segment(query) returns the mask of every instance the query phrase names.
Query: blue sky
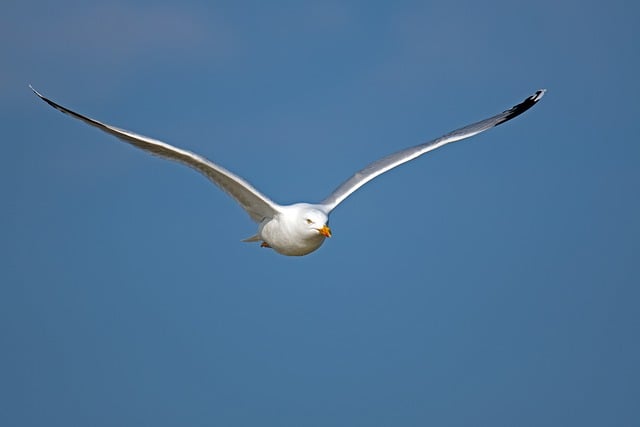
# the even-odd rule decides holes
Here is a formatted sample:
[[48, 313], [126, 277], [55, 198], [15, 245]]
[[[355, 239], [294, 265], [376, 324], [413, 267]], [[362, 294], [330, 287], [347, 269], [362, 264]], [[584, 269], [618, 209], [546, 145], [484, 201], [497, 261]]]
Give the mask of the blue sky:
[[[338, 2], [61, 2], [8, 2], [0, 16], [0, 76], [2, 145], [0, 190], [3, 196], [0, 278], [0, 424], [27, 426], [307, 426], [542, 425], [621, 426], [640, 424], [639, 319], [639, 107], [638, 6], [628, 2]], [[309, 257], [288, 258], [239, 240], [255, 233], [255, 225], [231, 199], [188, 168], [149, 156], [49, 108], [29, 92], [28, 83], [56, 101], [101, 120], [198, 152], [244, 177], [277, 202], [318, 201], [365, 163], [501, 111], [544, 86], [549, 91], [540, 104], [514, 121], [469, 140], [432, 153], [380, 177], [356, 192], [331, 215], [334, 237]]]

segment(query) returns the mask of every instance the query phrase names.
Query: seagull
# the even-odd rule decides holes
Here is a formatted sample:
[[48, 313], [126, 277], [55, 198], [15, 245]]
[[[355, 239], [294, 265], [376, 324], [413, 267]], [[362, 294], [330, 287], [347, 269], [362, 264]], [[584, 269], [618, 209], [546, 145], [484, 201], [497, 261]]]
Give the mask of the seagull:
[[539, 90], [516, 105], [499, 114], [455, 130], [433, 140], [395, 152], [366, 166], [341, 184], [327, 197], [320, 203], [297, 203], [289, 205], [279, 205], [267, 197], [242, 178], [219, 165], [197, 154], [175, 147], [164, 142], [104, 123], [66, 108], [45, 97], [29, 85], [32, 91], [42, 100], [57, 110], [116, 137], [127, 143], [158, 156], [185, 164], [201, 173], [233, 198], [246, 211], [253, 221], [259, 224], [257, 233], [242, 241], [249, 242], [261, 242], [262, 247], [271, 248], [282, 255], [293, 256], [304, 256], [318, 249], [332, 233], [328, 225], [330, 214], [338, 205], [359, 188], [376, 177], [398, 166], [445, 145], [471, 137], [515, 118], [535, 105], [543, 96], [546, 90]]

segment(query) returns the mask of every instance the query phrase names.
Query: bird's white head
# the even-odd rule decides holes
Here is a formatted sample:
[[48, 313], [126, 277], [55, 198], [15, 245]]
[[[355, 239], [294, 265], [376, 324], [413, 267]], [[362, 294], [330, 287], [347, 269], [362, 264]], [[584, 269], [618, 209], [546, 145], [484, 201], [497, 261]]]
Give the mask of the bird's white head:
[[304, 231], [310, 237], [320, 236], [327, 237], [331, 237], [331, 231], [328, 225], [328, 216], [321, 210], [312, 205], [298, 204], [298, 208], [297, 228]]

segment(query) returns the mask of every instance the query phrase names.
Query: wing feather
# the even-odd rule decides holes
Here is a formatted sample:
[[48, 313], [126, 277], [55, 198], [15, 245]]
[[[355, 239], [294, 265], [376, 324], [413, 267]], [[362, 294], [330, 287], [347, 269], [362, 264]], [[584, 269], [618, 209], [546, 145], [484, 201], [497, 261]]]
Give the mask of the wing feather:
[[471, 137], [508, 121], [525, 112], [539, 101], [545, 93], [545, 88], [537, 91], [522, 102], [503, 112], [494, 116], [460, 128], [431, 141], [396, 152], [370, 164], [356, 173], [333, 191], [321, 204], [324, 210], [328, 213], [355, 191], [374, 178], [400, 165], [447, 144]]
[[113, 126], [101, 122], [73, 111], [58, 104], [45, 97], [30, 86], [34, 93], [45, 102], [54, 108], [118, 138], [136, 147], [161, 157], [182, 163], [200, 172], [220, 188], [236, 200], [255, 222], [260, 222], [265, 218], [273, 217], [279, 210], [279, 206], [257, 190], [253, 186], [243, 179], [224, 168], [194, 153], [180, 149], [166, 143]]

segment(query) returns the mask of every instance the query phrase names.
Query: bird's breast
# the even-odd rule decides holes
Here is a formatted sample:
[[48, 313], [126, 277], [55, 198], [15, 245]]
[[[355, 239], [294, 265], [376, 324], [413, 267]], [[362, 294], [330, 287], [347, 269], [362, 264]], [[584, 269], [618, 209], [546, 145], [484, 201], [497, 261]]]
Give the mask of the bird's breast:
[[259, 232], [261, 239], [268, 243], [271, 248], [281, 254], [291, 256], [301, 256], [306, 255], [314, 251], [320, 247], [326, 238], [319, 234], [311, 234], [306, 230], [301, 230], [281, 219], [275, 218], [263, 224], [262, 223]]

